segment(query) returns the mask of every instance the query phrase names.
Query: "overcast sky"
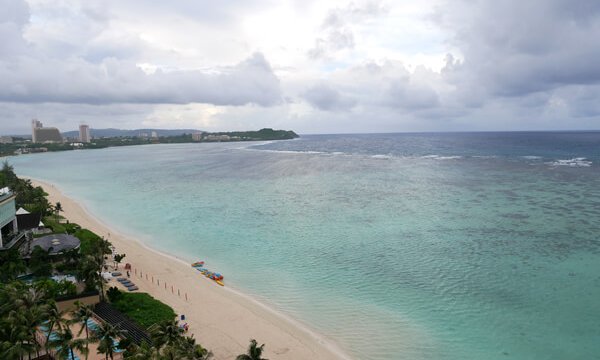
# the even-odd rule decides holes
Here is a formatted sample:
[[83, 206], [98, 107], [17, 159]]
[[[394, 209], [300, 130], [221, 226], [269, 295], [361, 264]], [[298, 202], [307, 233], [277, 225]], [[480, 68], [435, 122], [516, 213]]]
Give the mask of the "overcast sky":
[[211, 131], [255, 129], [266, 127], [292, 129], [300, 133], [335, 133], [424, 131], [600, 129], [600, 0], [450, 0], [391, 1], [235, 0], [226, 1], [200, 0], [0, 0], [0, 134], [29, 133], [31, 117], [64, 131], [73, 130], [83, 121], [93, 128], [194, 128]]

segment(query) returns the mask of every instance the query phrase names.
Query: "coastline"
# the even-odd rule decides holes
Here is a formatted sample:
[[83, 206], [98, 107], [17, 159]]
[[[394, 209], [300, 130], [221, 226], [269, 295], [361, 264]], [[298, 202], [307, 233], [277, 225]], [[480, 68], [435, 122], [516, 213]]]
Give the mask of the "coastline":
[[[189, 335], [194, 335], [198, 342], [214, 353], [214, 359], [232, 359], [246, 351], [250, 339], [256, 339], [259, 344], [265, 343], [265, 357], [272, 359], [298, 360], [309, 359], [351, 359], [334, 344], [297, 321], [234, 289], [218, 286], [213, 282], [203, 277], [183, 260], [150, 247], [133, 237], [124, 235], [97, 218], [81, 204], [65, 195], [52, 183], [30, 178], [34, 186], [41, 186], [46, 192], [51, 203], [61, 202], [64, 216], [70, 220], [108, 239], [115, 247], [117, 253], [123, 253], [127, 255], [120, 266], [121, 271], [125, 263], [130, 263], [132, 267], [131, 276], [142, 292], [146, 292], [172, 307], [177, 314], [185, 314], [187, 322], [190, 328]], [[116, 281], [111, 281], [109, 286], [115, 286]]]

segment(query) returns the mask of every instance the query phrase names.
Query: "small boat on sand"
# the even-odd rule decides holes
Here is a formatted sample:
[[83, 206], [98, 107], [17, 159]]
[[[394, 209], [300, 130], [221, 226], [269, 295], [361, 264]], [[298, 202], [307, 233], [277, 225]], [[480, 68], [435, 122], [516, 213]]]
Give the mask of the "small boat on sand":
[[193, 267], [201, 267], [206, 263], [203, 261], [198, 261], [193, 263], [190, 265]]

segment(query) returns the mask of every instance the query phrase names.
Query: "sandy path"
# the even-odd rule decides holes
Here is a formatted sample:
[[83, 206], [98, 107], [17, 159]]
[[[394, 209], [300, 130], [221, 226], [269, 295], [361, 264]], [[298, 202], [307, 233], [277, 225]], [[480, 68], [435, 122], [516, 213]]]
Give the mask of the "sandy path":
[[219, 286], [212, 281], [202, 277], [193, 268], [179, 260], [148, 248], [137, 241], [114, 231], [98, 220], [76, 202], [62, 194], [54, 185], [39, 181], [33, 180], [34, 185], [43, 187], [47, 193], [50, 203], [61, 202], [64, 217], [108, 239], [116, 248], [116, 253], [125, 253], [126, 257], [121, 264], [128, 263], [132, 264], [131, 278], [142, 292], [148, 292], [154, 297], [170, 305], [179, 314], [185, 314], [186, 322], [190, 325], [189, 334], [193, 334], [199, 343], [214, 352], [215, 359], [233, 359], [238, 355], [245, 352], [251, 338], [255, 338], [260, 344], [265, 343], [265, 357], [271, 359], [308, 360], [347, 358], [336, 346], [292, 320], [271, 310], [247, 297], [234, 291]]

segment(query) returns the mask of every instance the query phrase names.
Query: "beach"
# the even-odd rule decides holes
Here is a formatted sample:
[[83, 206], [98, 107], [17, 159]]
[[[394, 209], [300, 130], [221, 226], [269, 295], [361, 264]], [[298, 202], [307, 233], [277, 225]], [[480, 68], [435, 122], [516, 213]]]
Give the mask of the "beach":
[[[215, 359], [233, 359], [238, 355], [246, 352], [250, 339], [256, 339], [259, 344], [265, 344], [264, 357], [271, 359], [341, 359], [348, 358], [333, 343], [293, 320], [234, 290], [227, 288], [227, 278], [225, 278], [226, 287], [220, 287], [214, 282], [202, 276], [188, 264], [183, 261], [145, 246], [141, 242], [119, 233], [92, 215], [80, 204], [63, 194], [52, 184], [32, 179], [33, 185], [43, 187], [48, 194], [49, 201], [53, 204], [60, 202], [63, 210], [62, 215], [67, 219], [82, 226], [109, 240], [116, 249], [114, 252], [127, 255], [118, 268], [124, 273], [124, 264], [129, 263], [132, 267], [130, 274], [132, 279], [139, 287], [141, 292], [146, 292], [172, 307], [178, 315], [184, 315], [189, 327], [188, 335], [193, 335], [198, 342], [213, 352]], [[116, 286], [117, 282], [112, 279], [107, 286]]]

